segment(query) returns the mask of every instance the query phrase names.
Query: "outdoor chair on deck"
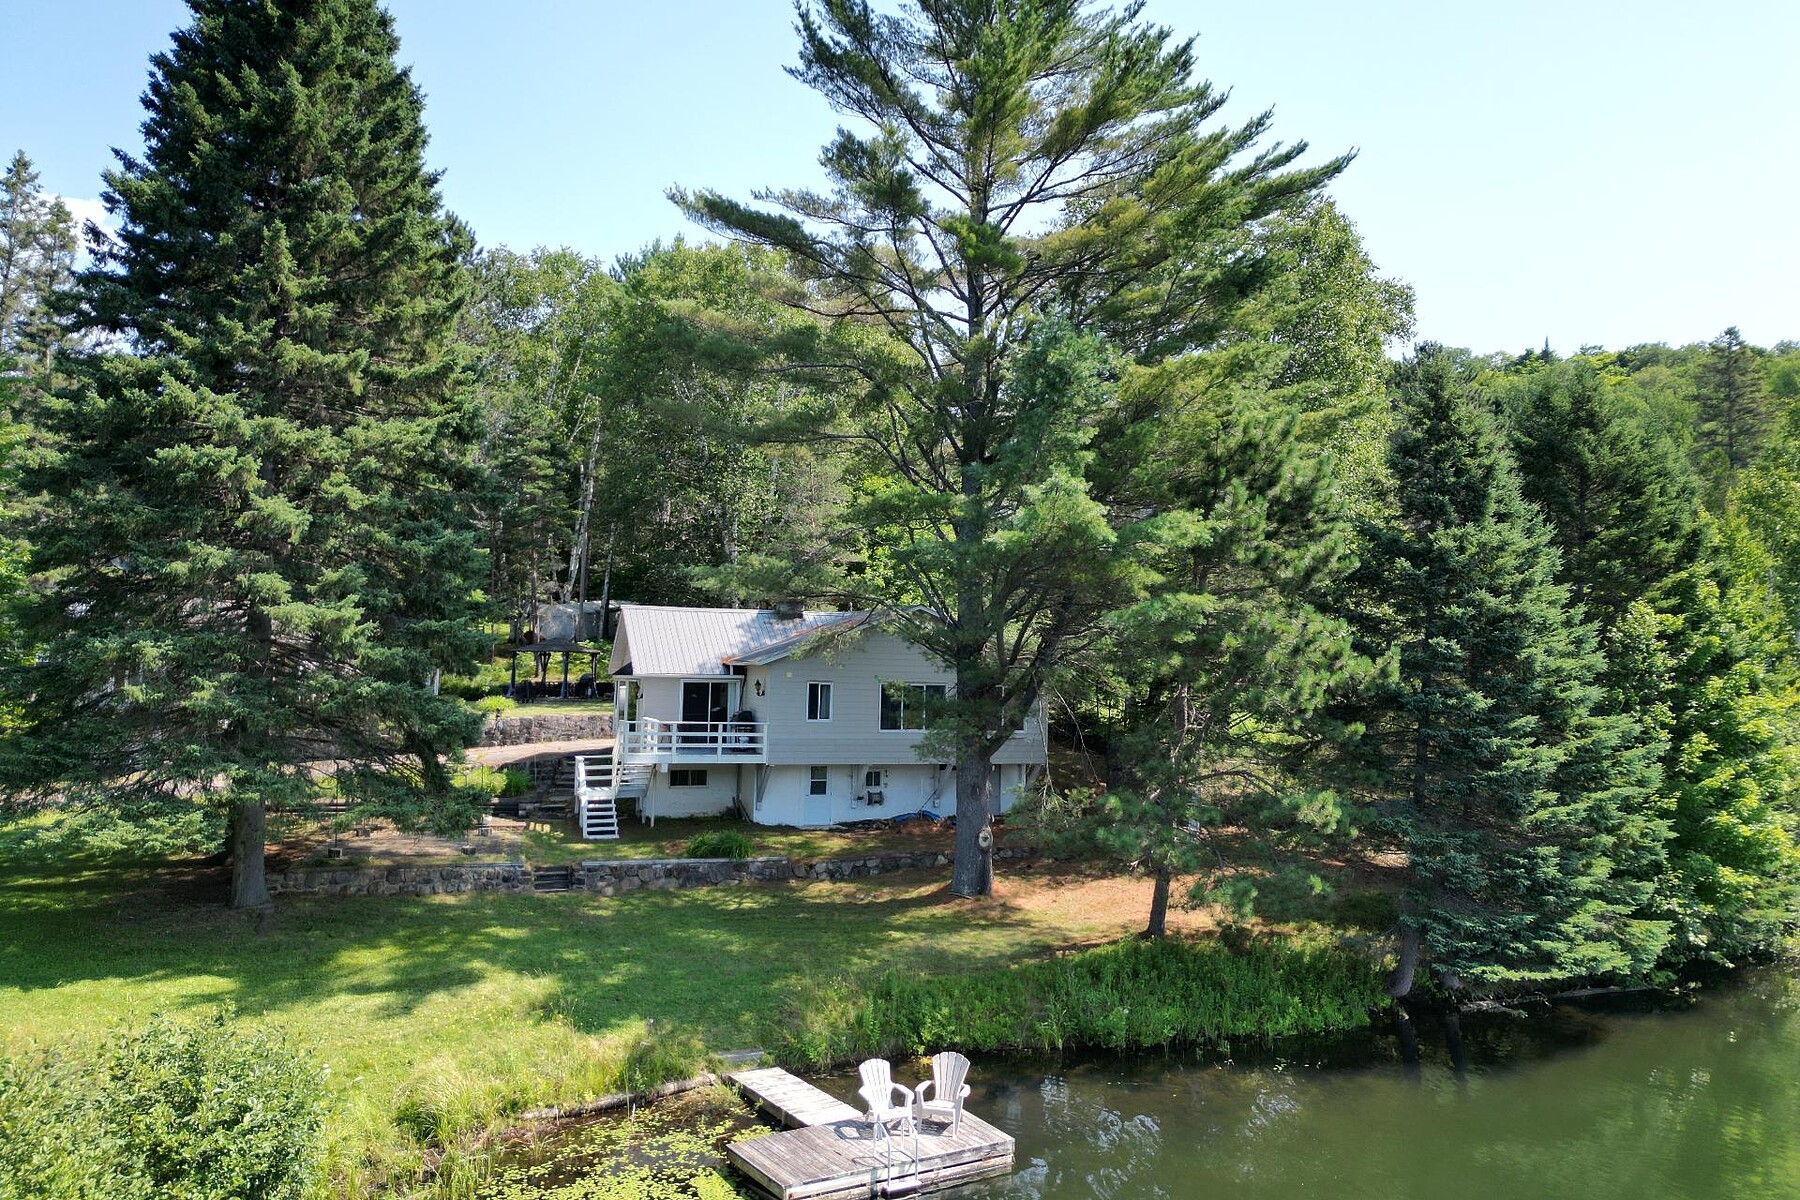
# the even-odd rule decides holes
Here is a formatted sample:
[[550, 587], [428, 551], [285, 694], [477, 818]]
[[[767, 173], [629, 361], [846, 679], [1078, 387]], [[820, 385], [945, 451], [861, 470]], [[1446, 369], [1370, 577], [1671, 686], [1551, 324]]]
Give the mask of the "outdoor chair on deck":
[[970, 1065], [966, 1057], [954, 1051], [943, 1051], [931, 1058], [932, 1077], [920, 1083], [916, 1089], [914, 1107], [915, 1121], [932, 1120], [950, 1126], [953, 1131], [959, 1131], [964, 1102], [971, 1090], [966, 1081]]
[[[870, 1122], [875, 1139], [888, 1141], [887, 1155], [891, 1174], [892, 1135], [897, 1132], [910, 1134], [913, 1141], [912, 1160], [916, 1163], [919, 1151], [917, 1126], [914, 1117], [916, 1098], [911, 1090], [892, 1081], [891, 1065], [884, 1059], [870, 1059], [859, 1065], [859, 1073], [862, 1083], [858, 1091], [866, 1106], [865, 1119]], [[900, 1104], [893, 1103], [896, 1094], [903, 1100]]]

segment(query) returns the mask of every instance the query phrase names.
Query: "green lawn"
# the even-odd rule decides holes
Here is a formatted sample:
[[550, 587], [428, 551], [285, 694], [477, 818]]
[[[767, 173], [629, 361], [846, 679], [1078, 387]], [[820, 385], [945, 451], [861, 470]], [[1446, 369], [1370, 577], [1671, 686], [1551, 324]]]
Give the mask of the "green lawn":
[[402, 1105], [429, 1111], [441, 1129], [460, 1134], [499, 1124], [526, 1107], [573, 1101], [620, 1089], [651, 1018], [659, 1041], [677, 1047], [664, 1069], [677, 1068], [689, 1038], [714, 1052], [752, 1044], [834, 977], [870, 977], [885, 969], [961, 971], [1040, 954], [1083, 934], [1043, 916], [990, 904], [979, 919], [944, 895], [939, 877], [647, 893], [607, 900], [583, 894], [288, 900], [266, 918], [221, 910], [222, 879], [193, 866], [60, 865], [53, 870], [15, 862], [0, 871], [0, 1039], [43, 1042], [96, 1035], [118, 1022], [230, 1003], [248, 1020], [267, 1018], [315, 1049], [331, 1068], [333, 1084], [332, 1160], [340, 1188], [359, 1193], [382, 1178], [405, 1180], [425, 1155], [393, 1122]]

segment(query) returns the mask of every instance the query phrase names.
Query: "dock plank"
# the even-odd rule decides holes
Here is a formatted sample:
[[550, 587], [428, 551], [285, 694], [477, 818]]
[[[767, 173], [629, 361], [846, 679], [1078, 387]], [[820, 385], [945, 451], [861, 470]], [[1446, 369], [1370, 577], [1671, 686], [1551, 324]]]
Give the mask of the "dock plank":
[[765, 1068], [736, 1073], [730, 1076], [731, 1081], [758, 1106], [785, 1125], [805, 1127], [829, 1125], [839, 1122], [860, 1120], [861, 1115], [857, 1110], [780, 1068]]

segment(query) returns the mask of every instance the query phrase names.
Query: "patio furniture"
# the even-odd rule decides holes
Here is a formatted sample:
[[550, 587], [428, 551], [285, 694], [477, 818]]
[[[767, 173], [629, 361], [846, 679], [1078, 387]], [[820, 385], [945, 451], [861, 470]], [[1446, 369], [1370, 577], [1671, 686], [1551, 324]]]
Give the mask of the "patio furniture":
[[[919, 1157], [918, 1129], [914, 1117], [916, 1098], [912, 1090], [893, 1082], [890, 1063], [882, 1059], [869, 1059], [860, 1064], [859, 1071], [862, 1083], [857, 1091], [867, 1107], [864, 1118], [870, 1123], [875, 1140], [885, 1143], [887, 1184], [892, 1185], [893, 1133], [910, 1134], [913, 1143], [911, 1161], [915, 1168]], [[893, 1103], [896, 1096], [901, 1097], [901, 1104]]]
[[943, 1051], [931, 1058], [932, 1077], [919, 1084], [915, 1092], [915, 1121], [933, 1120], [950, 1126], [953, 1131], [959, 1131], [964, 1102], [972, 1091], [966, 1082], [970, 1064], [966, 1057], [954, 1051]]

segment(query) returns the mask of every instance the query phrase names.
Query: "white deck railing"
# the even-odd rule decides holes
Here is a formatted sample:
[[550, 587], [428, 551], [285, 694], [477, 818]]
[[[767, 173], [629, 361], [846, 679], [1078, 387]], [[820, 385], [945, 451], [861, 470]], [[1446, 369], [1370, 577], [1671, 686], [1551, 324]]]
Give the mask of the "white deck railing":
[[648, 718], [621, 724], [616, 731], [621, 760], [714, 761], [720, 760], [761, 761], [767, 756], [767, 724], [760, 722], [671, 722]]

